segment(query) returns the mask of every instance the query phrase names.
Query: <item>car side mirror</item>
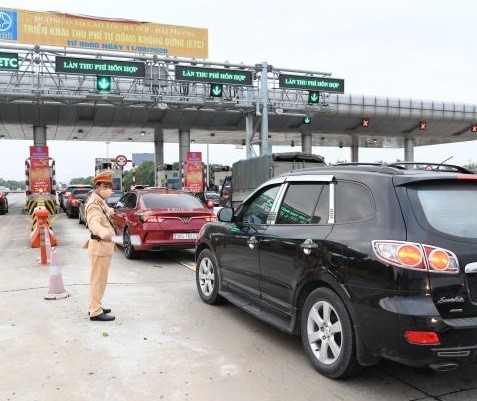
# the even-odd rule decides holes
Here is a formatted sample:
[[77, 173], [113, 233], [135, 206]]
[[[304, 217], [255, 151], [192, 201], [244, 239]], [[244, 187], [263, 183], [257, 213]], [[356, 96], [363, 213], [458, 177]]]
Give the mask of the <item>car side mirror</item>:
[[234, 215], [233, 214], [233, 209], [228, 207], [222, 207], [224, 208], [220, 209], [217, 215], [218, 220], [222, 222], [232, 222], [233, 220]]

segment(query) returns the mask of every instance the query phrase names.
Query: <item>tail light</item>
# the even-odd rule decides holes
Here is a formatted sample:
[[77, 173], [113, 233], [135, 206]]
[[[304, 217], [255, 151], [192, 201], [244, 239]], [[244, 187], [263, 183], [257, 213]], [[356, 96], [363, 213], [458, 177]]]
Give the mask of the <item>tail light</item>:
[[373, 251], [377, 258], [386, 263], [396, 266], [408, 269], [417, 270], [428, 271], [432, 273], [441, 273], [454, 274], [459, 272], [459, 266], [457, 258], [455, 254], [448, 250], [424, 244], [400, 241], [376, 240], [372, 242]]
[[217, 217], [215, 216], [209, 216], [205, 218], [206, 223], [207, 222], [210, 222], [217, 221]]
[[438, 334], [432, 331], [405, 331], [404, 335], [407, 341], [412, 344], [433, 345], [440, 345], [440, 340]]
[[79, 203], [80, 202], [76, 199], [72, 199], [71, 201], [71, 205], [78, 205]]
[[165, 219], [161, 217], [154, 215], [150, 215], [142, 213], [138, 213], [137, 215], [140, 222], [143, 223], [161, 223], [165, 221]]

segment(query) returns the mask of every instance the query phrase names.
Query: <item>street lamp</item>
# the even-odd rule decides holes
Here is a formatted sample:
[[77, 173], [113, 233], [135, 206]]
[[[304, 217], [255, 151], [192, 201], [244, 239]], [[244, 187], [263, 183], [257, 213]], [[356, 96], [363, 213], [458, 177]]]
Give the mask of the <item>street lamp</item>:
[[[207, 164], [206, 177], [207, 189], [210, 189], [210, 173], [209, 154], [209, 141], [207, 141], [206, 154], [206, 160]], [[215, 133], [211, 132], [213, 133], [210, 133], [210, 137], [215, 137]]]

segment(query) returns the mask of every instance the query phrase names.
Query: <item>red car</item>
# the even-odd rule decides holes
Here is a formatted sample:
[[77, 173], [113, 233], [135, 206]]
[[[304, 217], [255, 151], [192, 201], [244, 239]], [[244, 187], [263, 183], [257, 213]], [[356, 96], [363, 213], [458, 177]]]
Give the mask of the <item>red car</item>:
[[131, 259], [137, 258], [141, 251], [150, 251], [175, 248], [194, 248], [199, 231], [206, 222], [216, 221], [216, 217], [212, 210], [207, 208], [192, 194], [181, 191], [162, 188], [146, 188], [135, 190], [127, 193], [119, 200], [114, 209], [113, 223], [119, 238], [117, 242], [123, 247], [126, 258]]

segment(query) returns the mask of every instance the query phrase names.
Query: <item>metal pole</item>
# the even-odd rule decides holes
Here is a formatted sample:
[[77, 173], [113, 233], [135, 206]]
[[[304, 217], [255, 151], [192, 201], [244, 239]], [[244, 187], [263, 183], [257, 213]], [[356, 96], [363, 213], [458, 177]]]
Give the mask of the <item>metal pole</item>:
[[268, 66], [266, 62], [262, 63], [261, 78], [260, 77], [261, 88], [260, 86], [261, 92], [262, 103], [261, 114], [261, 132], [260, 151], [260, 155], [266, 155], [271, 153], [271, 150], [269, 146], [268, 133]]
[[206, 167], [206, 184], [208, 190], [210, 187], [210, 176], [209, 153], [209, 142], [207, 142], [206, 153], [207, 166]]

